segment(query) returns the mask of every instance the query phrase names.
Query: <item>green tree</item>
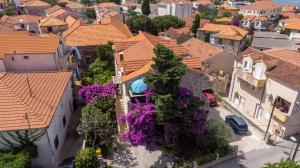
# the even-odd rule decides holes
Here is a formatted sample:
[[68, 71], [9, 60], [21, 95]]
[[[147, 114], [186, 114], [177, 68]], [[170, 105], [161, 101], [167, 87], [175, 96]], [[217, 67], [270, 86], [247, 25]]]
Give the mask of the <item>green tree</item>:
[[187, 68], [186, 65], [181, 62], [182, 58], [174, 54], [173, 51], [162, 45], [158, 44], [155, 49], [154, 52], [156, 56], [152, 58], [154, 62], [152, 65], [153, 72], [146, 73], [146, 81], [151, 88], [153, 88], [156, 94], [155, 99], [155, 103], [157, 108], [159, 120], [163, 122], [176, 121], [181, 120], [183, 116], [182, 113], [183, 111], [179, 110], [179, 106], [176, 100], [178, 94], [179, 82], [181, 78], [185, 73]]
[[85, 18], [90, 19], [96, 19], [96, 14], [94, 8], [87, 8], [84, 14], [83, 15]]
[[102, 61], [107, 67], [108, 68], [114, 71], [114, 52], [112, 47], [113, 43], [112, 42], [108, 42], [108, 44], [100, 45], [99, 44], [96, 48], [96, 54], [100, 61]]
[[138, 33], [140, 31], [144, 31], [152, 34], [157, 35], [158, 32], [156, 26], [155, 26], [150, 18], [144, 15], [134, 15], [127, 20], [127, 24], [132, 33]]
[[52, 6], [54, 6], [58, 4], [58, 0], [44, 0], [47, 2]]
[[9, 3], [4, 11], [5, 15], [11, 16], [16, 15], [16, 8], [15, 4], [11, 3]]
[[231, 17], [232, 15], [230, 12], [226, 11], [224, 11], [222, 15], [222, 17]]
[[0, 155], [0, 168], [30, 168], [31, 164], [31, 161], [30, 154], [26, 152], [12, 153], [7, 153], [1, 152]]
[[142, 8], [141, 6], [142, 10], [142, 13], [145, 15], [149, 15], [150, 13], [150, 1], [148, 0], [143, 0], [142, 3]]
[[195, 15], [191, 29], [191, 30], [195, 35], [197, 32], [197, 30], [200, 26], [200, 14], [196, 14], [198, 15]]
[[94, 102], [93, 104], [85, 106], [82, 110], [81, 122], [78, 128], [78, 131], [87, 135], [87, 146], [94, 146], [99, 143], [101, 147], [105, 146], [106, 147], [111, 146], [112, 139], [114, 135], [116, 132], [116, 127], [115, 104], [115, 98], [113, 97], [103, 97], [101, 98], [97, 98]]
[[96, 47], [96, 51], [97, 59], [91, 64], [89, 66], [87, 71], [82, 73], [81, 76], [81, 80], [84, 85], [89, 85], [95, 83], [100, 83], [102, 84], [107, 83], [112, 81], [112, 77], [114, 74], [114, 58], [113, 53], [112, 44], [110, 41], [108, 44], [100, 45]]
[[153, 24], [157, 27], [157, 32], [162, 32], [170, 28], [171, 27], [176, 28], [174, 29], [179, 28], [180, 28], [184, 26], [185, 26], [185, 22], [181, 19], [178, 18], [178, 17], [170, 15], [167, 15], [163, 16], [158, 16], [152, 19]]
[[284, 34], [289, 35], [291, 34], [291, 31], [287, 29], [283, 30], [282, 31], [281, 29], [280, 34]]
[[95, 149], [91, 148], [86, 148], [81, 150], [76, 154], [75, 159], [75, 164], [76, 168], [99, 168], [100, 164], [98, 159], [96, 153]]
[[241, 14], [236, 14], [238, 15], [234, 15], [233, 18], [233, 19], [237, 20], [241, 20], [245, 17]]
[[289, 160], [283, 160], [283, 158], [280, 162], [276, 163], [268, 163], [263, 167], [266, 168], [300, 168], [300, 166], [299, 162], [297, 162]]

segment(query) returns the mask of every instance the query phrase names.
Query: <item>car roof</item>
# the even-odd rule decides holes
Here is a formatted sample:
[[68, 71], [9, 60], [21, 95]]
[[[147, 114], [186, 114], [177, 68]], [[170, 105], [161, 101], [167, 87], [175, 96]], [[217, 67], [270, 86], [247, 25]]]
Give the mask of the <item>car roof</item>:
[[238, 116], [232, 116], [230, 117], [236, 121], [238, 125], [247, 125], [247, 124], [244, 119]]

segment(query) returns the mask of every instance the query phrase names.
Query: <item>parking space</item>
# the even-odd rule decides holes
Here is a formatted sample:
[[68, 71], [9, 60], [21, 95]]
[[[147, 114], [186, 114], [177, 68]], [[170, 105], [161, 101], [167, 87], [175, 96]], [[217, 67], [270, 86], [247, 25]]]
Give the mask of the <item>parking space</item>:
[[[257, 150], [261, 149], [270, 148], [270, 146], [265, 144], [263, 140], [263, 132], [262, 132], [255, 127], [245, 120], [248, 125], [249, 133], [245, 135], [238, 135], [233, 133], [233, 134], [230, 140], [230, 144], [239, 146], [239, 150], [240, 154], [244, 154], [249, 152], [253, 150]], [[225, 117], [228, 115], [236, 115], [240, 116], [237, 114], [235, 114], [227, 109], [221, 105], [220, 106], [212, 108], [211, 109], [209, 114], [208, 119], [214, 119], [223, 120], [225, 123]]]

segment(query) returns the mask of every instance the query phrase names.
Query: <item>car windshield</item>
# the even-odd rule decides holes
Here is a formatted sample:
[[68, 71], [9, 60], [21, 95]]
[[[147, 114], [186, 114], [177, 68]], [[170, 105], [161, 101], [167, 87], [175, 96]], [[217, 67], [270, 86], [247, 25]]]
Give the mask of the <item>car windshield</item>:
[[239, 125], [239, 127], [246, 129], [248, 128], [247, 125]]

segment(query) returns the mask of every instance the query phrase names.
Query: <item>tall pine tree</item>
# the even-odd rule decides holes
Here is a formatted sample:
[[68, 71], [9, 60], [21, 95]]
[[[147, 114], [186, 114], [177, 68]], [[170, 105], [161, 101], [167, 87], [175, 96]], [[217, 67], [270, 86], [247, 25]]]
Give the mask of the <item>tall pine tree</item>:
[[142, 13], [145, 15], [149, 15], [150, 13], [150, 0], [143, 0], [142, 3]]
[[194, 18], [193, 23], [191, 29], [192, 33], [196, 34], [197, 32], [197, 30], [200, 26], [200, 16], [198, 13]]

